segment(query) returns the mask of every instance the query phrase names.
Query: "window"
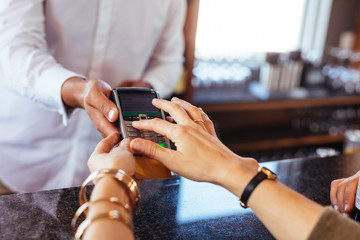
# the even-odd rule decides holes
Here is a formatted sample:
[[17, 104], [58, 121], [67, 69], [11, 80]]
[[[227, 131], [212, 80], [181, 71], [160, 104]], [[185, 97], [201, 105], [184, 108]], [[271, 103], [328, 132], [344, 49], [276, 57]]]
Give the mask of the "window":
[[[313, 0], [311, 1], [303, 0], [223, 0], [202, 0], [200, 5], [196, 43], [196, 58], [200, 59], [217, 58], [224, 58], [237, 59], [246, 57], [255, 53], [274, 52], [283, 52], [306, 48], [307, 51], [318, 50], [322, 50], [321, 44], [325, 37], [328, 18], [331, 4], [331, 0]], [[314, 34], [320, 34], [321, 38], [314, 36]]]

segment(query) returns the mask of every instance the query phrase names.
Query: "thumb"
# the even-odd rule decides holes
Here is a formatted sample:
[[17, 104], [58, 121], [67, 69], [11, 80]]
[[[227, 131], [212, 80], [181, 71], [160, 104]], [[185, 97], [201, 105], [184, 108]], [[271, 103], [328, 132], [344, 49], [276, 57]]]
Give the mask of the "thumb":
[[99, 142], [96, 147], [93, 153], [96, 154], [106, 153], [110, 152], [110, 151], [119, 141], [120, 137], [119, 133], [113, 133]]
[[136, 139], [135, 139], [131, 142], [130, 147], [133, 151], [148, 157], [159, 161], [166, 165], [166, 161], [170, 160], [169, 159], [169, 152], [167, 152], [172, 150], [170, 150], [160, 146], [157, 144], [151, 141], [138, 138]]
[[127, 138], [123, 139], [120, 143], [119, 149], [122, 151], [124, 151], [131, 152], [130, 145], [131, 140], [130, 138]]
[[93, 107], [102, 113], [110, 122], [115, 122], [118, 117], [118, 111], [116, 105], [109, 98], [111, 94], [111, 88], [106, 82], [99, 80], [94, 79], [89, 81], [89, 86], [85, 95], [85, 102], [89, 105]]

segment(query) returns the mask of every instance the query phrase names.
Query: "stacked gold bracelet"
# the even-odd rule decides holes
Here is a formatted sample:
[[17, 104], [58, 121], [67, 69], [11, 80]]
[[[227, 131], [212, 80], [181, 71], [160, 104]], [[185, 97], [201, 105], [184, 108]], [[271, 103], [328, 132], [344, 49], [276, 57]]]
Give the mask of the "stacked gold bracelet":
[[117, 180], [126, 187], [126, 191], [127, 190], [130, 197], [130, 201], [133, 208], [135, 208], [140, 196], [137, 184], [135, 180], [127, 175], [123, 170], [117, 169], [103, 169], [92, 173], [84, 182], [81, 187], [79, 194], [79, 201], [80, 205], [81, 205], [88, 201], [86, 195], [86, 193], [85, 188], [88, 183], [94, 180], [98, 180], [102, 178], [103, 177], [108, 176], [113, 178]]
[[[101, 219], [106, 219], [115, 220], [121, 222], [127, 226], [132, 232], [133, 230], [132, 220], [129, 216], [131, 216], [131, 208], [135, 208], [140, 196], [137, 184], [135, 180], [127, 175], [123, 170], [115, 169], [103, 169], [93, 173], [85, 180], [80, 189], [79, 196], [79, 200], [80, 206], [76, 212], [72, 220], [71, 225], [75, 233], [75, 239], [81, 239], [82, 236], [87, 228], [94, 222]], [[117, 197], [112, 197], [103, 199], [99, 199], [95, 200], [89, 202], [86, 196], [86, 192], [85, 188], [88, 183], [92, 181], [97, 181], [104, 177], [111, 177], [115, 179], [124, 186], [129, 196], [131, 205], [120, 202]], [[118, 210], [112, 210], [105, 213], [99, 214], [91, 218], [85, 219], [79, 226], [75, 232], [78, 219], [84, 212], [85, 216], [89, 207], [89, 206], [100, 202], [107, 202], [118, 205], [125, 210], [129, 214], [126, 216], [122, 215]]]
[[106, 213], [104, 213], [97, 215], [90, 219], [88, 218], [83, 221], [79, 226], [76, 232], [75, 233], [75, 239], [81, 239], [82, 236], [87, 228], [94, 222], [101, 219], [105, 219], [116, 220], [124, 224], [132, 231], [133, 231], [133, 228], [131, 219], [123, 216], [117, 210], [113, 210]]
[[71, 225], [74, 231], [75, 231], [76, 226], [78, 218], [90, 207], [88, 206], [101, 202], [107, 202], [115, 204], [123, 208], [129, 214], [131, 214], [131, 210], [130, 206], [119, 201], [120, 200], [116, 197], [109, 197], [111, 198], [98, 199], [88, 202], [85, 203], [78, 208], [72, 220]]

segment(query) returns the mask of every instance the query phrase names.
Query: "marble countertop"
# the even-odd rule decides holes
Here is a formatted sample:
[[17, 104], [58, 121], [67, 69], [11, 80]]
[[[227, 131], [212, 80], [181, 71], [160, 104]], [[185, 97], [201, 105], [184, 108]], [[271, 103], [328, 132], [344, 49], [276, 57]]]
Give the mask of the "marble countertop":
[[[141, 198], [134, 214], [135, 235], [137, 239], [270, 239], [274, 239], [250, 209], [244, 209], [239, 206], [238, 199], [230, 193], [220, 187], [207, 183], [197, 183], [175, 175], [172, 179], [158, 179], [144, 180], [140, 185]], [[72, 233], [70, 223], [75, 211], [78, 207], [78, 196], [79, 188], [69, 188], [56, 190], [0, 196], [0, 239], [72, 239]], [[315, 201], [323, 205], [330, 205], [329, 196], [331, 180], [352, 175], [360, 169], [360, 154], [355, 154], [326, 158], [300, 159], [271, 162], [261, 164], [278, 173], [279, 181], [285, 184]]]

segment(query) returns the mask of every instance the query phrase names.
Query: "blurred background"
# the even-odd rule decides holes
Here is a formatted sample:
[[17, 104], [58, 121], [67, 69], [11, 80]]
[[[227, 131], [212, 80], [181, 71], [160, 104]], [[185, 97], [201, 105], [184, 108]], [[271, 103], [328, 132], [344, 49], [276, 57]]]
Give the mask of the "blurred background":
[[220, 139], [235, 152], [244, 156], [254, 157], [261, 161], [317, 156], [321, 154], [335, 154], [344, 152], [344, 142], [347, 131], [360, 129], [360, 67], [360, 9], [359, 0], [239, 0], [188, 0], [188, 15], [184, 30], [186, 41], [185, 63], [186, 76], [178, 86], [177, 95], [203, 108], [214, 122]]

